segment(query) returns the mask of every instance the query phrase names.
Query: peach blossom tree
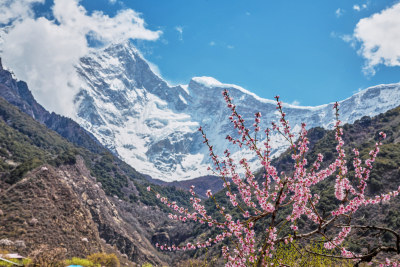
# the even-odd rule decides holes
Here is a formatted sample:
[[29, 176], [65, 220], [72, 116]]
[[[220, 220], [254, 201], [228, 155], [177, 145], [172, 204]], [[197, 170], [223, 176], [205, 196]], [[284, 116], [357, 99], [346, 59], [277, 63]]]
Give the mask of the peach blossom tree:
[[[222, 255], [226, 261], [226, 266], [254, 266], [281, 265], [282, 261], [275, 255], [278, 245], [292, 245], [304, 252], [330, 258], [350, 260], [356, 265], [362, 262], [370, 262], [381, 254], [385, 255], [387, 261], [380, 262], [381, 266], [400, 266], [398, 262], [391, 259], [390, 255], [400, 254], [400, 235], [397, 231], [383, 227], [354, 223], [354, 215], [361, 207], [370, 206], [389, 201], [400, 193], [400, 189], [371, 197], [366, 196], [367, 182], [382, 141], [387, 136], [381, 131], [379, 139], [369, 154], [369, 158], [362, 162], [359, 151], [354, 148], [352, 160], [355, 175], [350, 179], [342, 136], [343, 132], [339, 118], [339, 105], [336, 101], [333, 107], [336, 113], [335, 133], [337, 157], [322, 169], [323, 155], [318, 153], [317, 159], [309, 165], [305, 156], [309, 149], [309, 141], [305, 124], [301, 124], [301, 131], [297, 136], [293, 133], [282, 107], [282, 102], [276, 97], [277, 109], [280, 114], [280, 123], [272, 123], [272, 127], [262, 132], [260, 128], [261, 112], [256, 112], [251, 128], [245, 126], [245, 120], [238, 112], [227, 90], [224, 90], [223, 96], [231, 113], [229, 119], [240, 137], [227, 136], [227, 140], [234, 146], [245, 147], [254, 152], [262, 169], [262, 178], [252, 170], [247, 159], [243, 158], [237, 162], [232, 157], [230, 151], [226, 149], [223, 156], [217, 156], [203, 129], [199, 128], [209, 152], [213, 165], [210, 169], [223, 180], [227, 198], [232, 206], [228, 208], [221, 205], [211, 191], [207, 190], [207, 196], [214, 201], [216, 207], [223, 219], [217, 219], [208, 213], [200, 198], [194, 193], [194, 187], [190, 188], [192, 209], [181, 207], [162, 196], [149, 187], [161, 202], [171, 208], [170, 218], [184, 222], [193, 221], [220, 229], [218, 234], [200, 242], [181, 245], [155, 244], [160, 250], [173, 251], [205, 248], [217, 243], [223, 242]], [[363, 253], [352, 252], [347, 246], [345, 240], [357, 230], [374, 230], [392, 235], [395, 240], [391, 246], [377, 244], [371, 249]], [[271, 149], [270, 142], [271, 130], [281, 134], [288, 142], [294, 164], [291, 174], [279, 173], [271, 163]], [[323, 181], [334, 175], [334, 194], [338, 204], [329, 214], [321, 214], [317, 207], [321, 195], [313, 189]], [[324, 249], [321, 253], [309, 250], [306, 244], [311, 242], [322, 242]], [[242, 216], [235, 218], [229, 213], [232, 208], [237, 209]], [[278, 220], [278, 215], [286, 211], [284, 219]], [[307, 222], [300, 228], [299, 219]], [[255, 225], [261, 223], [261, 232]]]

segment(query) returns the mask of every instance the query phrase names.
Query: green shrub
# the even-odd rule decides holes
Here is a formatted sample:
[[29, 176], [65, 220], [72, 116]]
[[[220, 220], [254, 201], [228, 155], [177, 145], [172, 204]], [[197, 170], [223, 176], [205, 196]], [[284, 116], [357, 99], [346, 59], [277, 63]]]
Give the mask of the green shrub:
[[[28, 266], [31, 261], [30, 259], [24, 259], [20, 260], [16, 259], [7, 259], [10, 261], [18, 264], [24, 266]], [[11, 263], [0, 260], [0, 266], [12, 267], [17, 266]]]
[[10, 184], [13, 184], [17, 182], [22, 179], [25, 174], [31, 170], [39, 166], [43, 163], [40, 159], [36, 158], [32, 158], [24, 162], [17, 167], [10, 173], [9, 177], [6, 178], [6, 182]]
[[268, 262], [277, 266], [343, 266], [353, 266], [351, 260], [338, 259], [317, 255], [320, 254], [332, 254], [332, 252], [325, 249], [322, 242], [316, 242], [306, 247], [294, 242], [288, 245], [280, 244], [274, 253], [273, 257], [267, 259]]
[[64, 261], [65, 265], [80, 265], [86, 267], [98, 266], [100, 265], [95, 265], [94, 263], [87, 259], [78, 258], [76, 257], [71, 258], [73, 259], [69, 259]]
[[115, 254], [97, 253], [95, 253], [88, 256], [87, 259], [95, 264], [108, 267], [119, 267], [120, 265], [120, 263], [118, 259]]

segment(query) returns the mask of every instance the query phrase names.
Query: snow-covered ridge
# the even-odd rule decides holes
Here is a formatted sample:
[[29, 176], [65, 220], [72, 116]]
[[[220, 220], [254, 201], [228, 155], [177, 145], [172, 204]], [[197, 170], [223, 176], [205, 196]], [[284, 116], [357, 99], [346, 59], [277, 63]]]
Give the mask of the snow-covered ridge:
[[[278, 119], [275, 107], [275, 101], [261, 98], [240, 86], [222, 83], [211, 77], [195, 77], [186, 85], [171, 86], [152, 71], [149, 65], [130, 43], [115, 44], [99, 52], [94, 52], [83, 58], [77, 69], [80, 76], [85, 81], [75, 99], [75, 108], [77, 120], [83, 127], [92, 133], [105, 145], [116, 153], [129, 164], [141, 172], [162, 180], [168, 181], [189, 179], [209, 174], [207, 168], [209, 163], [208, 150], [202, 143], [202, 138], [197, 130], [200, 125], [204, 128], [217, 153], [222, 154], [227, 145], [225, 138], [227, 134], [236, 135], [228, 121], [229, 112], [221, 95], [222, 89], [228, 89], [239, 111], [251, 128], [255, 112], [261, 111], [263, 115], [261, 128], [265, 128]], [[395, 107], [400, 103], [400, 84], [390, 84], [368, 88], [341, 102], [341, 121], [350, 123], [366, 115], [373, 116]], [[298, 129], [301, 122], [306, 122], [309, 127], [321, 126], [327, 128], [331, 127], [335, 121], [331, 103], [314, 107], [308, 107], [285, 104], [285, 110], [293, 128]], [[277, 155], [286, 149], [285, 141], [277, 135], [272, 137], [273, 154]], [[247, 150], [240, 151], [235, 148], [231, 151], [236, 158], [247, 157], [253, 158]], [[253, 160], [252, 164], [257, 168], [257, 163]]]
[[245, 94], [249, 95], [253, 97], [259, 101], [265, 103], [275, 103], [275, 101], [263, 98], [262, 98], [238, 85], [232, 84], [228, 84], [219, 82], [219, 81], [212, 77], [203, 76], [201, 77], [196, 77], [192, 78], [192, 81], [203, 85], [207, 87], [214, 88], [229, 88], [238, 90]]

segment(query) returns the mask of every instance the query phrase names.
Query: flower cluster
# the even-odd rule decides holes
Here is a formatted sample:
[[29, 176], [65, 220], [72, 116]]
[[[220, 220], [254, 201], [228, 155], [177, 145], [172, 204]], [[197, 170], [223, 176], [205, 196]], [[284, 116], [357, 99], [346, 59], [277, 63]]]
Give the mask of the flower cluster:
[[[262, 133], [260, 126], [262, 116], [260, 112], [254, 113], [253, 136], [244, 119], [238, 112], [227, 90], [224, 90], [223, 96], [230, 111], [229, 119], [237, 133], [234, 137], [229, 134], [226, 138], [231, 144], [240, 148], [245, 147], [256, 154], [262, 168], [261, 176], [251, 169], [247, 159], [243, 158], [236, 162], [227, 148], [221, 157], [216, 154], [203, 129], [199, 128], [213, 164], [209, 169], [223, 180], [226, 194], [232, 209], [237, 209], [243, 217], [235, 218], [228, 212], [228, 208], [220, 205], [211, 190], [207, 191], [206, 196], [215, 202], [216, 207], [223, 219], [218, 220], [209, 215], [194, 191], [194, 186], [190, 189], [193, 212], [183, 208], [154, 192], [159, 200], [174, 211], [169, 218], [185, 222], [189, 220], [219, 228], [222, 233], [201, 243], [193, 244], [189, 243], [180, 246], [163, 244], [155, 244], [162, 250], [188, 250], [207, 247], [229, 238], [231, 246], [223, 245], [222, 254], [226, 261], [226, 266], [264, 266], [273, 259], [276, 245], [282, 242], [288, 244], [300, 239], [319, 238], [324, 241], [324, 249], [341, 252], [340, 257], [364, 262], [367, 256], [353, 253], [343, 246], [343, 242], [350, 234], [353, 228], [350, 223], [352, 216], [360, 207], [388, 201], [399, 194], [400, 189], [385, 194], [369, 197], [365, 195], [368, 180], [380, 147], [386, 135], [381, 131], [379, 140], [369, 154], [369, 158], [362, 162], [359, 151], [354, 149], [353, 167], [355, 175], [354, 179], [350, 179], [343, 138], [343, 131], [339, 117], [339, 102], [333, 105], [336, 114], [335, 133], [337, 157], [334, 161], [321, 170], [323, 155], [319, 154], [314, 162], [309, 164], [306, 157], [309, 147], [308, 133], [305, 124], [301, 124], [301, 130], [297, 136], [293, 133], [279, 96], [275, 96], [277, 104], [276, 108], [280, 115], [279, 123], [272, 123], [272, 129], [265, 129]], [[283, 172], [279, 174], [276, 168], [271, 163], [271, 153], [270, 136], [272, 131], [283, 136], [289, 144], [294, 164], [293, 172], [289, 175]], [[328, 214], [322, 214], [317, 207], [321, 195], [311, 188], [334, 175], [336, 176], [334, 187], [335, 196], [341, 204]], [[300, 229], [298, 221], [307, 217], [311, 227]], [[266, 224], [263, 232], [257, 232], [255, 226], [258, 221]], [[277, 221], [278, 212], [289, 211], [284, 220]]]

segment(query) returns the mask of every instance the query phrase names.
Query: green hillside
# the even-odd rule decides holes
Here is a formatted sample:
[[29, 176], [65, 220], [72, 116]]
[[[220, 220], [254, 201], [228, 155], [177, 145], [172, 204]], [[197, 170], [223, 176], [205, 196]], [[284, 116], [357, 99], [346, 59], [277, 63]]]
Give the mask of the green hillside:
[[[84, 148], [78, 147], [70, 143], [58, 134], [32, 118], [0, 97], [0, 179], [4, 184], [4, 186], [11, 185], [22, 179], [27, 172], [45, 163], [55, 166], [66, 164], [74, 164], [76, 155], [82, 156], [85, 160], [87, 167], [91, 170], [91, 174], [101, 183], [103, 188], [108, 195], [112, 196], [116, 196], [132, 202], [140, 201], [147, 205], [159, 205], [165, 209], [156, 199], [154, 195], [146, 191], [146, 188], [149, 184], [145, 178], [131, 167], [113, 155], [108, 150], [104, 149], [102, 153], [96, 154], [91, 152]], [[155, 186], [157, 190], [172, 199], [181, 203], [188, 203], [188, 194], [173, 187], [167, 187]], [[128, 186], [129, 179], [133, 182], [139, 193], [139, 195], [124, 193], [123, 188]]]

